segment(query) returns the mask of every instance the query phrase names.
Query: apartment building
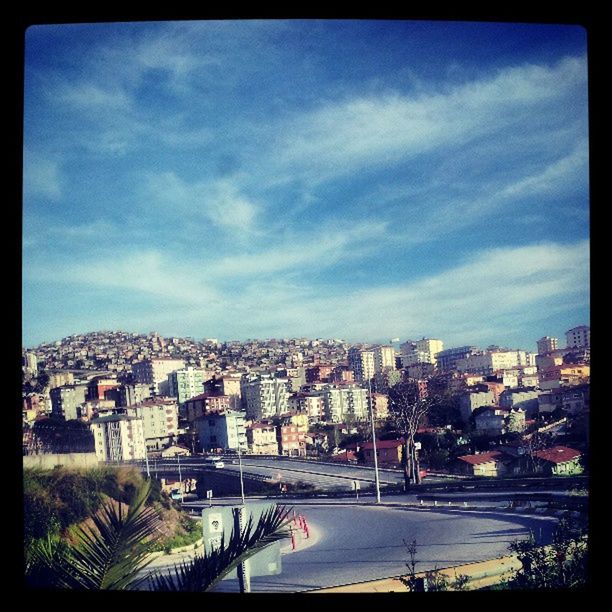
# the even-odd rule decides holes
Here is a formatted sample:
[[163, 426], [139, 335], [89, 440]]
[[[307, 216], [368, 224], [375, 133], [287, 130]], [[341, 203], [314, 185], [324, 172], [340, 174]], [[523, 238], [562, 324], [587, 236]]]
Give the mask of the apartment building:
[[146, 455], [146, 449], [143, 423], [142, 419], [127, 415], [111, 415], [93, 419], [89, 425], [94, 436], [95, 451], [99, 461], [108, 462], [117, 462], [144, 459]]

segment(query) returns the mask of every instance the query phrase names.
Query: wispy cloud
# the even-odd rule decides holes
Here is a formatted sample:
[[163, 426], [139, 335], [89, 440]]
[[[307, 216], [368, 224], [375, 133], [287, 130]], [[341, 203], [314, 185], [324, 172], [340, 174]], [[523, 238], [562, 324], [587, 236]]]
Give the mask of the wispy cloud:
[[62, 194], [62, 180], [59, 160], [53, 158], [40, 153], [31, 152], [26, 149], [24, 152], [24, 168], [23, 175], [24, 197], [40, 197], [47, 198], [53, 201], [59, 200]]
[[356, 169], [371, 164], [378, 165], [406, 159], [443, 147], [462, 145], [487, 133], [494, 134], [510, 127], [526, 131], [537, 126], [538, 118], [529, 114], [536, 106], [562, 101], [586, 83], [585, 60], [577, 58], [568, 58], [551, 67], [529, 65], [502, 70], [495, 77], [467, 83], [446, 91], [417, 95], [386, 94], [367, 97], [353, 97], [338, 103], [331, 103], [294, 119], [284, 128], [277, 144], [282, 150], [282, 158], [289, 168], [305, 168], [310, 178], [315, 175], [323, 179], [352, 172]]

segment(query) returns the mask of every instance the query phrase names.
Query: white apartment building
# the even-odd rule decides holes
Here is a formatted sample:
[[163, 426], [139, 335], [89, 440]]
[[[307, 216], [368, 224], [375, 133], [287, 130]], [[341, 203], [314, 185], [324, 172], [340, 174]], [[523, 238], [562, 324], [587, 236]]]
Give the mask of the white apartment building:
[[579, 326], [566, 331], [566, 344], [568, 348], [590, 348], [590, 326]]
[[551, 352], [557, 350], [558, 346], [558, 339], [553, 337], [544, 336], [537, 341], [537, 352], [540, 356]]
[[341, 423], [347, 419], [360, 420], [366, 420], [369, 416], [369, 410], [367, 390], [355, 385], [346, 385], [341, 386], [333, 385], [326, 385], [323, 390], [324, 410], [324, 417], [327, 422]]
[[473, 374], [489, 375], [500, 370], [510, 370], [520, 365], [525, 365], [530, 366], [535, 365], [535, 353], [528, 353], [524, 351], [517, 350], [507, 351], [500, 350], [498, 351], [488, 351], [477, 354], [470, 355], [457, 361], [457, 368], [459, 372], [465, 372]]
[[146, 384], [151, 386], [156, 395], [168, 394], [168, 375], [174, 372], [185, 368], [185, 361], [178, 359], [146, 359], [132, 365], [132, 371], [136, 383]]
[[244, 452], [248, 450], [245, 421], [245, 413], [240, 411], [233, 411], [229, 410], [223, 413], [211, 413], [195, 420], [195, 425], [198, 432], [201, 448], [206, 452], [217, 449], [232, 450], [240, 450]]
[[437, 361], [436, 354], [443, 351], [443, 341], [435, 339], [422, 338], [421, 340], [415, 341], [407, 341], [400, 345], [402, 366], [405, 367], [422, 363], [430, 363], [436, 365]]
[[374, 348], [374, 372], [377, 373], [381, 372], [387, 367], [395, 369], [396, 365], [395, 360], [395, 349], [391, 346], [381, 346]]
[[141, 403], [128, 409], [128, 414], [142, 419], [144, 435], [148, 449], [157, 449], [162, 448], [169, 443], [178, 435], [178, 405], [176, 401], [171, 399], [153, 399]]
[[247, 418], [257, 420], [264, 419], [287, 412], [288, 408], [289, 386], [289, 381], [285, 378], [274, 378], [266, 374], [243, 378], [241, 385], [241, 395]]
[[108, 462], [126, 461], [144, 459], [146, 455], [143, 421], [139, 418], [127, 415], [111, 415], [97, 418], [91, 421], [90, 427], [94, 435], [95, 451], [99, 461]]
[[169, 395], [177, 398], [179, 404], [180, 404], [191, 398], [203, 393], [204, 389], [204, 383], [209, 377], [207, 371], [200, 369], [196, 369], [192, 367], [174, 371], [167, 376], [169, 390], [168, 388]]
[[357, 347], [354, 347], [348, 350], [348, 360], [349, 368], [354, 372], [355, 380], [362, 382], [366, 382], [374, 376], [375, 370], [375, 354], [374, 350], [363, 350]]

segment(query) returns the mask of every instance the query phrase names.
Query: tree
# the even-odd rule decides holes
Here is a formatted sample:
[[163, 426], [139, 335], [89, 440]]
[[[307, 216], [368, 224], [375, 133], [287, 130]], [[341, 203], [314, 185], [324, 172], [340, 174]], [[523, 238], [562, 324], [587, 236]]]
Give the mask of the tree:
[[515, 541], [510, 544], [509, 549], [516, 554], [521, 563], [521, 567], [508, 582], [506, 586], [512, 589], [574, 589], [586, 586], [588, 573], [588, 544], [584, 528], [572, 526], [567, 520], [562, 519], [557, 526], [553, 535], [553, 541], [550, 546], [542, 547], [537, 545], [533, 534], [526, 540]]
[[422, 393], [417, 383], [412, 381], [399, 383], [389, 388], [389, 412], [399, 433], [403, 436], [402, 457], [402, 464], [404, 471], [404, 487], [407, 492], [412, 484], [420, 484], [419, 462], [414, 439], [418, 429], [424, 422], [429, 411], [440, 402], [439, 396], [432, 393]]
[[254, 527], [251, 519], [242, 532], [233, 532], [227, 544], [223, 541], [217, 550], [181, 564], [168, 574], [156, 572], [150, 577], [137, 576], [149, 563], [148, 555], [157, 540], [158, 518], [153, 509], [145, 506], [150, 490], [150, 481], [146, 481], [137, 489], [127, 512], [120, 505], [109, 501], [100, 513], [91, 517], [94, 524], [93, 528], [76, 527], [75, 532], [79, 543], [71, 544], [53, 536], [38, 541], [29, 549], [26, 561], [26, 581], [29, 586], [43, 588], [90, 590], [135, 590], [146, 581], [155, 591], [208, 591], [224, 576], [242, 562], [269, 544], [286, 536], [284, 528], [290, 510], [275, 505], [262, 515]]

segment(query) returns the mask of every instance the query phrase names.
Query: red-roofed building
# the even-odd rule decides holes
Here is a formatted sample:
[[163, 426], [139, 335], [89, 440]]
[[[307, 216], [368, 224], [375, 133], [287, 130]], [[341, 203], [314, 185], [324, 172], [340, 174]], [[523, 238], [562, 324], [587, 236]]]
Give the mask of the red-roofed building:
[[[377, 456], [379, 465], [398, 466], [401, 464], [403, 440], [377, 440], [376, 445]], [[373, 442], [367, 442], [362, 445], [364, 459], [366, 464], [374, 464]]]
[[477, 476], [498, 476], [508, 472], [508, 464], [513, 460], [509, 455], [501, 451], [489, 451], [487, 452], [471, 455], [466, 455], [458, 457], [455, 464], [457, 471], [463, 474]]
[[583, 468], [580, 462], [581, 452], [572, 448], [561, 446], [555, 446], [550, 448], [538, 451], [533, 454], [537, 457], [537, 470], [546, 473], [554, 475], [559, 475], [578, 474], [583, 472]]
[[333, 462], [346, 463], [357, 463], [357, 457], [354, 451], [349, 450], [345, 450], [331, 456], [329, 460]]

